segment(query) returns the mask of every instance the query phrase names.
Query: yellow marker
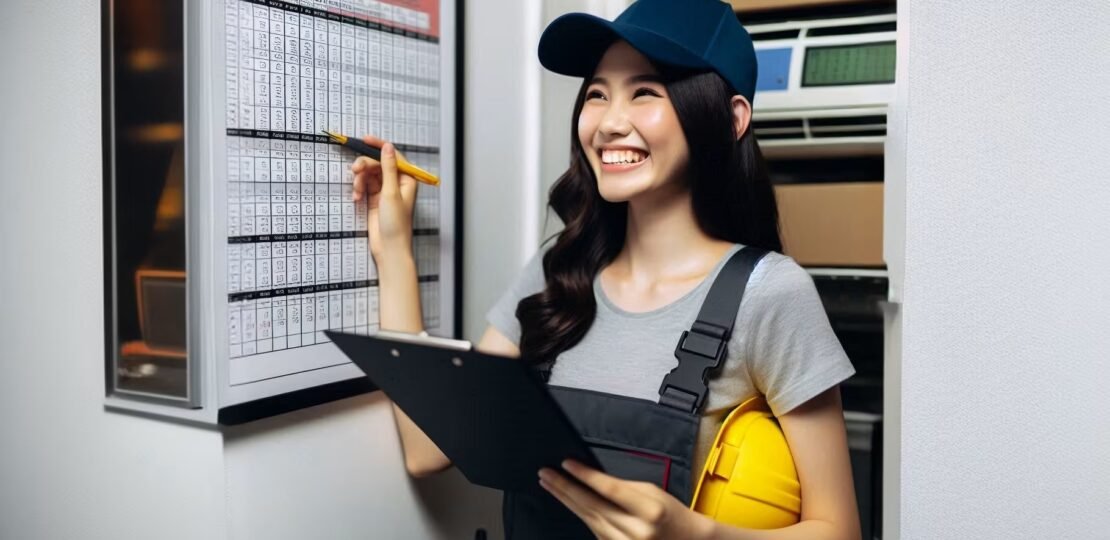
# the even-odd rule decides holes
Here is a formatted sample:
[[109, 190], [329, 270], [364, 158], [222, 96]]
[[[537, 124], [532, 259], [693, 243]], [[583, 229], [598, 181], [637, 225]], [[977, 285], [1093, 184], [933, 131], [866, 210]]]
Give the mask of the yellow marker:
[[[351, 138], [340, 134], [334, 133], [324, 130], [323, 133], [327, 134], [333, 142], [351, 149], [357, 153], [368, 156], [380, 162], [381, 160], [381, 150], [359, 139]], [[431, 173], [420, 168], [404, 159], [398, 152], [397, 155], [397, 165], [400, 172], [410, 175], [419, 181], [429, 185], [435, 186], [439, 186], [439, 179]]]

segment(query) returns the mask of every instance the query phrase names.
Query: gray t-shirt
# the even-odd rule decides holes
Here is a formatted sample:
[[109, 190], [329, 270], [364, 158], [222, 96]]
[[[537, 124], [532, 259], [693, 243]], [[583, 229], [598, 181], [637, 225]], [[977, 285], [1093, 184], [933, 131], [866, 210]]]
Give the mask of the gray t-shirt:
[[[709, 384], [710, 392], [700, 423], [694, 471], [696, 480], [722, 421], [734, 407], [761, 392], [776, 415], [782, 415], [851, 376], [855, 371], [833, 332], [810, 275], [791, 258], [773, 251], [763, 258], [752, 273], [736, 319], [723, 369]], [[718, 263], [706, 279], [682, 297], [665, 306], [646, 312], [627, 312], [608, 299], [595, 276], [593, 286], [597, 307], [596, 318], [581, 342], [559, 355], [551, 374], [550, 384], [592, 390], [657, 401], [660, 384], [665, 375], [678, 364], [673, 352], [682, 332], [692, 325], [714, 279], [730, 256], [743, 246], [735, 245]], [[515, 313], [519, 300], [545, 289], [542, 260], [546, 247], [532, 257], [511, 287], [487, 313], [487, 321], [518, 346], [521, 332]]]

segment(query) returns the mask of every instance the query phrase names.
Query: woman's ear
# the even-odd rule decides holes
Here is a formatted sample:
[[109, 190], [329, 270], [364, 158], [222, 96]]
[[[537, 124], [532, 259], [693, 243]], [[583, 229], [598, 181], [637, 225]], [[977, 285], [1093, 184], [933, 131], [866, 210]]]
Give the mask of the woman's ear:
[[733, 95], [731, 101], [733, 110], [734, 128], [734, 139], [738, 141], [746, 131], [750, 123], [752, 111], [751, 105], [745, 97], [738, 95]]

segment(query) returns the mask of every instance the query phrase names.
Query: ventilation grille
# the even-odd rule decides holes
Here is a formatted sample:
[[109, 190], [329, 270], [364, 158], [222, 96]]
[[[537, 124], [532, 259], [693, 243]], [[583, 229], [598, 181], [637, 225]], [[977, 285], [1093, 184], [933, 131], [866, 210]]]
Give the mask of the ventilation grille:
[[857, 116], [763, 120], [752, 120], [752, 128], [759, 141], [780, 140], [798, 140], [886, 136], [886, 115], [881, 115]]
[[801, 32], [801, 29], [791, 29], [789, 30], [772, 31], [762, 32], [758, 32], [750, 34], [751, 39], [754, 41], [764, 41], [788, 39], [793, 39], [798, 38]]
[[[806, 31], [806, 37], [817, 37], [892, 32], [896, 31], [896, 20], [887, 22], [871, 23], [837, 26], [831, 26], [811, 28]], [[797, 39], [801, 34], [801, 28], [790, 29], [769, 31], [754, 31], [749, 35], [754, 42], [791, 39]]]
[[821, 37], [826, 36], [849, 35], [892, 32], [896, 31], [896, 21], [875, 23], [839, 26], [833, 26], [812, 28], [807, 31], [807, 37]]

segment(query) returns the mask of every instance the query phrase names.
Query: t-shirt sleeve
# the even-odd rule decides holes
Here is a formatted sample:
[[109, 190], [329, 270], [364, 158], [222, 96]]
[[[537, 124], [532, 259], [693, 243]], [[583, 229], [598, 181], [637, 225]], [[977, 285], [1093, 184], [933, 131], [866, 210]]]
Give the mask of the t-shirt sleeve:
[[753, 384], [765, 397], [774, 415], [781, 416], [853, 375], [855, 370], [832, 329], [811, 276], [791, 258], [782, 256], [769, 260], [762, 277], [745, 300], [752, 303], [743, 310], [750, 319], [744, 326], [750, 330], [746, 340], [746, 358]]
[[516, 308], [521, 299], [542, 291], [545, 287], [545, 282], [542, 258], [547, 249], [540, 249], [529, 259], [512, 284], [486, 313], [487, 321], [513, 343], [519, 346], [521, 330], [519, 321], [516, 317]]

